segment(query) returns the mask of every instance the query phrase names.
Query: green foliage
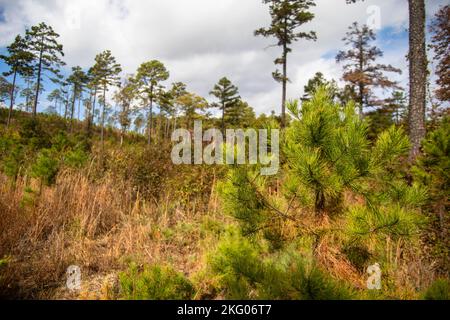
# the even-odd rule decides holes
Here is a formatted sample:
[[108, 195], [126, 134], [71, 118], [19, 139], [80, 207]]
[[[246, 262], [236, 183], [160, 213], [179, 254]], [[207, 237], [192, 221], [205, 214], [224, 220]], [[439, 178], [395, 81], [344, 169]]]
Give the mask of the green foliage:
[[69, 151], [65, 156], [64, 163], [68, 166], [74, 168], [79, 168], [83, 167], [87, 160], [88, 160], [89, 156], [87, 153], [80, 149], [75, 149], [77, 150]]
[[[383, 246], [387, 239], [414, 242], [419, 236], [422, 226], [426, 221], [420, 210], [427, 197], [426, 189], [416, 183], [410, 185], [400, 169], [401, 160], [408, 152], [409, 142], [402, 129], [393, 126], [381, 134], [373, 145], [367, 137], [367, 122], [356, 115], [354, 103], [342, 106], [334, 102], [326, 88], [319, 88], [311, 99], [304, 102], [301, 109], [296, 101], [287, 105], [293, 117], [290, 127], [286, 130], [282, 148], [284, 152], [285, 168], [280, 184], [280, 177], [263, 177], [258, 174], [257, 168], [241, 166], [231, 170], [219, 188], [223, 201], [224, 211], [238, 220], [243, 235], [255, 240], [263, 238], [268, 241], [272, 254], [282, 253], [295, 238], [313, 235], [315, 239], [310, 249], [331, 233], [342, 241], [345, 253], [360, 271], [371, 256], [381, 259], [384, 255]], [[253, 287], [252, 281], [247, 281], [256, 275], [267, 272], [256, 269], [245, 278], [234, 278], [235, 282], [228, 281], [233, 297], [248, 292], [248, 287]], [[316, 218], [326, 216], [343, 222], [335, 228], [323, 228], [306, 224], [297, 217], [301, 215]], [[253, 265], [264, 266], [262, 254], [253, 254], [257, 260]], [[349, 242], [365, 250], [356, 251], [348, 248]], [[221, 261], [217, 266], [227, 266], [226, 261]], [[236, 253], [228, 258], [233, 259], [241, 255]], [[278, 188], [276, 195], [268, 190]], [[241, 244], [240, 250], [250, 250]], [[244, 255], [253, 256], [248, 251]], [[238, 264], [245, 263], [237, 260]]]
[[37, 75], [37, 84], [35, 90], [35, 94], [33, 110], [33, 117], [36, 117], [38, 100], [40, 92], [42, 79], [44, 74], [48, 75], [51, 81], [56, 83], [61, 79], [60, 68], [65, 65], [61, 58], [64, 54], [62, 45], [58, 43], [59, 34], [54, 31], [52, 27], [42, 22], [26, 30], [26, 34], [25, 38], [27, 45], [27, 50], [31, 52], [35, 58], [33, 62], [35, 71]]
[[47, 185], [51, 185], [55, 180], [56, 176], [58, 172], [59, 164], [59, 160], [55, 158], [55, 155], [48, 149], [43, 149], [38, 155], [36, 162], [32, 165], [31, 170], [32, 176], [36, 178], [40, 178], [43, 183]]
[[231, 232], [218, 246], [217, 250], [210, 255], [209, 264], [214, 275], [218, 277], [220, 285], [228, 299], [243, 299], [322, 300], [350, 299], [352, 294], [347, 286], [332, 279], [306, 258], [298, 255], [295, 250], [289, 249], [268, 257], [261, 246], [244, 238], [235, 232]]
[[365, 270], [371, 257], [371, 254], [367, 248], [362, 245], [360, 245], [356, 243], [351, 242], [345, 246], [342, 251], [346, 256], [347, 258], [357, 270], [361, 272], [365, 272]]
[[[430, 195], [432, 202], [439, 202], [448, 197], [448, 191], [450, 188], [450, 118], [446, 117], [442, 122], [438, 129], [430, 133], [426, 140], [423, 143], [423, 156], [418, 159], [416, 164], [413, 169], [414, 176], [417, 180], [430, 189]], [[448, 206], [448, 198], [446, 203]]]
[[448, 232], [450, 225], [450, 216], [448, 213], [450, 209], [449, 201], [450, 179], [450, 118], [443, 119], [438, 129], [429, 133], [427, 138], [423, 143], [423, 155], [417, 159], [416, 165], [412, 169], [412, 173], [415, 181], [427, 189], [430, 197], [423, 207], [430, 220], [430, 224], [425, 237], [425, 241], [431, 249], [431, 255], [436, 261], [440, 272], [446, 274], [450, 271], [448, 261], [449, 257], [450, 239]]
[[237, 167], [236, 169], [229, 172], [223, 183], [219, 184], [219, 191], [222, 195], [224, 211], [232, 216], [241, 222], [243, 232], [249, 234], [255, 232], [266, 219], [268, 214], [265, 211], [266, 207], [261, 196], [259, 194], [259, 189], [263, 187], [263, 179], [257, 176], [257, 174], [243, 167]]
[[418, 236], [420, 223], [423, 223], [423, 217], [415, 212], [409, 212], [399, 206], [382, 207], [375, 211], [363, 206], [355, 206], [350, 208], [348, 214], [348, 223], [345, 230], [351, 235], [363, 238], [377, 237], [383, 239], [390, 237], [394, 239], [403, 238], [409, 238], [413, 236]]
[[42, 122], [37, 119], [33, 118], [27, 118], [22, 121], [19, 132], [21, 139], [21, 144], [27, 145], [30, 148], [35, 151], [40, 149], [45, 148], [50, 146], [50, 138], [48, 133], [43, 127]]
[[450, 281], [447, 279], [438, 279], [427, 289], [424, 295], [424, 299], [427, 300], [450, 300]]
[[354, 111], [354, 105], [349, 104], [344, 108], [337, 104], [333, 103], [326, 89], [320, 88], [311, 100], [303, 103], [301, 111], [295, 103], [291, 103], [288, 107], [295, 119], [286, 133], [286, 144], [284, 148], [289, 168], [289, 183], [294, 186], [296, 181], [299, 185], [296, 188], [305, 193], [303, 197], [313, 199], [313, 208], [318, 213], [322, 212], [339, 201], [345, 188], [351, 187], [360, 179], [368, 174], [369, 161], [368, 156], [369, 152], [368, 143], [365, 137], [367, 128], [366, 124], [358, 118]]
[[20, 145], [16, 145], [12, 147], [11, 148], [8, 154], [2, 159], [3, 165], [3, 170], [5, 174], [9, 177], [14, 179], [17, 177], [22, 166], [24, 161], [24, 156], [23, 149]]
[[195, 292], [195, 290], [191, 282], [183, 275], [175, 271], [171, 267], [161, 266], [146, 266], [140, 271], [136, 265], [132, 264], [126, 272], [122, 272], [119, 276], [121, 291], [121, 295], [123, 299], [132, 300], [187, 300], [192, 298]]

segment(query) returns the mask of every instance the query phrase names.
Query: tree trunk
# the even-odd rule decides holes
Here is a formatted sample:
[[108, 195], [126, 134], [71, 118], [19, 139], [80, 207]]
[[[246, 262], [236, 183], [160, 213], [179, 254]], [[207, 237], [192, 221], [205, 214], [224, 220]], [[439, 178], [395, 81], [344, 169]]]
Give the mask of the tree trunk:
[[151, 145], [152, 137], [152, 131], [153, 113], [152, 111], [153, 107], [153, 98], [151, 98], [150, 101], [150, 105], [148, 127], [148, 145]]
[[409, 159], [412, 163], [420, 153], [421, 143], [426, 134], [425, 122], [426, 102], [427, 70], [426, 44], [425, 35], [425, 5], [424, 0], [409, 0], [410, 27], [409, 34], [409, 39], [410, 87], [409, 123], [409, 133], [412, 146]]
[[78, 110], [77, 119], [79, 122], [80, 118], [81, 106], [82, 98], [83, 98], [81, 93], [80, 96], [78, 100]]
[[281, 127], [284, 128], [286, 127], [286, 109], [287, 89], [287, 54], [288, 54], [287, 50], [287, 46], [285, 43], [283, 46], [283, 78], [282, 87], [283, 85], [282, 92], [282, 106], [281, 123]]
[[14, 71], [13, 81], [11, 91], [10, 100], [10, 104], [7, 121], [7, 125], [5, 126], [9, 127], [11, 121], [12, 111], [13, 113], [14, 97], [15, 85], [16, 81], [17, 71]]
[[39, 59], [38, 70], [37, 81], [35, 97], [33, 109], [33, 118], [36, 117], [37, 112], [37, 108], [39, 95], [41, 78], [42, 64], [43, 48], [44, 44], [43, 42], [43, 38], [42, 38], [40, 54]]
[[106, 86], [104, 86], [103, 91], [103, 102], [101, 120], [101, 151], [103, 157], [104, 141], [104, 123], [105, 117], [106, 99]]
[[171, 122], [168, 114], [166, 121], [165, 136], [166, 139], [170, 139], [170, 122]]
[[148, 128], [148, 145], [151, 145], [152, 137], [152, 131], [153, 113], [152, 111], [153, 107], [153, 85], [151, 85], [150, 90], [151, 95], [150, 98], [150, 110]]
[[70, 133], [74, 132], [73, 131], [73, 121], [75, 109], [76, 97], [76, 87], [74, 84], [73, 94], [71, 110], [70, 121]]
[[225, 134], [225, 103], [222, 103], [222, 133]]
[[[364, 116], [364, 112], [365, 92], [365, 88], [364, 84], [361, 79], [358, 85], [359, 91], [359, 95], [358, 99], [359, 99], [360, 118], [361, 120]], [[363, 39], [362, 40], [360, 36], [359, 43], [359, 71], [362, 75], [364, 72], [364, 50], [362, 45]]]
[[175, 114], [173, 128], [174, 131], [177, 130], [177, 124], [178, 118]]
[[30, 81], [26, 80], [27, 88], [27, 93], [25, 97], [25, 111], [27, 112], [31, 111], [30, 108], [30, 97], [29, 93], [30, 85]]
[[94, 95], [93, 99], [92, 110], [91, 119], [89, 123], [89, 133], [91, 130], [91, 126], [95, 124], [95, 108], [96, 104], [97, 90], [97, 86], [94, 90]]
[[89, 95], [89, 100], [90, 98], [89, 104], [89, 108], [86, 108], [85, 106], [85, 117], [86, 125], [85, 130], [86, 128], [86, 133], [89, 134], [90, 126], [91, 114], [92, 108], [93, 94], [92, 90], [90, 90]]

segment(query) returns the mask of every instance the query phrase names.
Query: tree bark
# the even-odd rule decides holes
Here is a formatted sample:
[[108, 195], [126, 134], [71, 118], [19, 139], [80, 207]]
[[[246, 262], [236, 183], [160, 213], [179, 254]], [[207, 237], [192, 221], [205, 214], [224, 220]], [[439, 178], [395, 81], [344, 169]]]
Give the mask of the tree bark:
[[95, 124], [95, 111], [96, 103], [97, 91], [97, 87], [95, 87], [94, 92], [94, 94], [92, 107], [91, 122], [90, 120], [89, 132], [91, 128], [91, 126]]
[[101, 144], [102, 156], [103, 158], [104, 142], [104, 123], [105, 117], [106, 99], [106, 86], [104, 86], [103, 91], [103, 102], [101, 120]]
[[5, 126], [9, 127], [11, 121], [12, 111], [13, 113], [14, 98], [15, 84], [16, 82], [17, 72], [15, 69], [14, 73], [12, 86], [11, 91], [10, 100], [10, 104], [7, 121], [7, 125]]
[[37, 82], [36, 88], [35, 99], [33, 109], [33, 118], [36, 117], [37, 112], [37, 108], [39, 95], [41, 78], [42, 66], [43, 50], [44, 42], [43, 44], [44, 39], [42, 38], [40, 54], [39, 59], [38, 69]]
[[222, 103], [222, 133], [225, 134], [225, 103]]
[[287, 89], [287, 46], [285, 43], [283, 46], [283, 71], [282, 92], [282, 108], [281, 123], [281, 127], [284, 128], [286, 127], [286, 109]]
[[151, 145], [152, 139], [152, 131], [153, 113], [153, 98], [150, 98], [150, 108], [149, 113], [148, 130], [148, 145]]
[[409, 0], [409, 6], [410, 24], [409, 37], [410, 89], [409, 122], [409, 133], [412, 146], [409, 159], [412, 163], [420, 153], [421, 143], [426, 134], [425, 122], [426, 102], [427, 70], [426, 44], [425, 35], [425, 21], [426, 21], [424, 0]]
[[153, 111], [153, 85], [151, 85], [150, 92], [151, 92], [150, 101], [150, 111], [148, 125], [148, 143], [149, 147], [151, 145], [152, 137], [152, 130], [153, 114], [152, 109]]
[[70, 133], [74, 132], [73, 131], [73, 121], [75, 108], [76, 98], [76, 87], [74, 84], [73, 94], [71, 110], [70, 121]]

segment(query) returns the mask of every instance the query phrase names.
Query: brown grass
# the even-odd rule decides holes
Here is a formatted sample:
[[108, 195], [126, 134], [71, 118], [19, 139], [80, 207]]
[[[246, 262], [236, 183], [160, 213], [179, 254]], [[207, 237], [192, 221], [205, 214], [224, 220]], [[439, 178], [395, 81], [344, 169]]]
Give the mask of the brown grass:
[[[159, 202], [153, 201], [145, 201], [128, 184], [108, 178], [95, 182], [90, 181], [84, 174], [65, 171], [58, 176], [56, 185], [52, 187], [43, 187], [41, 191], [26, 192], [29, 185], [34, 190], [39, 190], [39, 184], [26, 178], [19, 179], [14, 188], [5, 176], [0, 176], [0, 231], [0, 258], [9, 256], [11, 261], [2, 272], [0, 283], [0, 294], [6, 298], [64, 298], [64, 293], [57, 289], [64, 286], [66, 268], [71, 265], [77, 265], [81, 267], [84, 279], [96, 277], [98, 282], [98, 275], [110, 275], [116, 271], [125, 269], [128, 262], [147, 263], [171, 262], [181, 271], [187, 273], [192, 272], [199, 268], [198, 262], [202, 254], [199, 226], [202, 222], [203, 215], [184, 208], [171, 208], [167, 205], [172, 200], [170, 194], [164, 195]], [[165, 230], [180, 228], [177, 235], [166, 234]], [[183, 227], [189, 223], [190, 229], [183, 233]]]

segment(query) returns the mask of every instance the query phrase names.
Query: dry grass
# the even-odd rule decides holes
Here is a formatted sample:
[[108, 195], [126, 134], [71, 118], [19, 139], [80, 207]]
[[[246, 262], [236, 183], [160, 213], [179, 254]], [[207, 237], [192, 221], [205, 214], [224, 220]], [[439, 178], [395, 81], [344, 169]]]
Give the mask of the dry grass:
[[[64, 286], [66, 268], [71, 265], [77, 265], [81, 267], [84, 279], [94, 278], [93, 283], [103, 282], [103, 277], [124, 269], [130, 261], [141, 263], [172, 263], [181, 271], [187, 274], [199, 268], [198, 262], [202, 254], [199, 226], [205, 215], [181, 208], [169, 208], [168, 204], [171, 200], [170, 194], [162, 196], [160, 202], [146, 202], [129, 186], [124, 183], [107, 178], [97, 182], [90, 181], [84, 174], [65, 171], [58, 176], [56, 185], [52, 187], [43, 187], [40, 192], [27, 190], [30, 186], [34, 190], [39, 190], [39, 184], [24, 178], [17, 181], [15, 187], [4, 177], [0, 175], [0, 210], [2, 218], [0, 222], [0, 257], [11, 256], [11, 261], [2, 272], [0, 283], [0, 294], [7, 298], [64, 298], [67, 293], [57, 289]], [[98, 294], [81, 294], [81, 298], [99, 298]], [[171, 229], [178, 230], [176, 235], [169, 233]]]

